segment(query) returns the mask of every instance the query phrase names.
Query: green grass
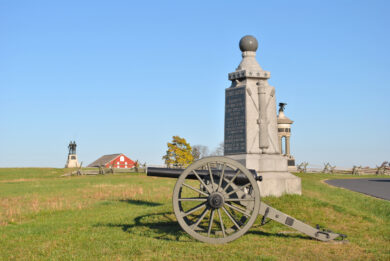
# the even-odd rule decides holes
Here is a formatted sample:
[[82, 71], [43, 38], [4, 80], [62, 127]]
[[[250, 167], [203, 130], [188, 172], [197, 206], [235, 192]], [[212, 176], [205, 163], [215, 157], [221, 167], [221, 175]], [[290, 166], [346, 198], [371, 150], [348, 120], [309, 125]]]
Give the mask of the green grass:
[[286, 195], [280, 198], [268, 197], [263, 200], [272, 206], [312, 225], [319, 224], [334, 231], [348, 235], [348, 243], [332, 242], [325, 243], [314, 240], [272, 221], [260, 227], [260, 217], [247, 234], [235, 241], [224, 245], [211, 245], [195, 241], [182, 231], [176, 221], [171, 204], [171, 196], [175, 179], [147, 177], [143, 174], [118, 174], [101, 176], [61, 177], [65, 169], [44, 169], [22, 168], [20, 169], [0, 169], [0, 260], [195, 260], [381, 260], [390, 260], [390, 202], [324, 184], [322, 180], [332, 178], [345, 178], [351, 176], [341, 175], [309, 174], [297, 174], [302, 178], [303, 196]]

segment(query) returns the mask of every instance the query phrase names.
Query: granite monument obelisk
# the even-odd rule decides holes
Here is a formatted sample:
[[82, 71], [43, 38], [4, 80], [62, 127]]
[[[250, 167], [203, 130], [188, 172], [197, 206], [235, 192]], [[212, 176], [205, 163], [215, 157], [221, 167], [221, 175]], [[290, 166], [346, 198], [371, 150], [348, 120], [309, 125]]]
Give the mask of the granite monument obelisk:
[[263, 70], [255, 58], [258, 45], [257, 39], [249, 35], [243, 37], [238, 44], [242, 53], [242, 60], [235, 72], [229, 73], [229, 80], [232, 82], [230, 87], [226, 89], [225, 98], [225, 127], [224, 150], [225, 155], [240, 162], [249, 169], [254, 169], [263, 177], [263, 181], [259, 182], [260, 192], [262, 196], [280, 196], [284, 194], [301, 194], [301, 179], [288, 172], [287, 159], [281, 155], [278, 137], [275, 88], [269, 85], [270, 72]]

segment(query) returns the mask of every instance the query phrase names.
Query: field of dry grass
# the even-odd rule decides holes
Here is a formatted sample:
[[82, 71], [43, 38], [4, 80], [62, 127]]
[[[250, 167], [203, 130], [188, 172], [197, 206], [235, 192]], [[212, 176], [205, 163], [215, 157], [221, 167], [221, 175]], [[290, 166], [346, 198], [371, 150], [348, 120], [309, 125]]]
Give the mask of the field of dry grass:
[[329, 178], [346, 178], [346, 175], [299, 174], [303, 184], [303, 196], [284, 196], [280, 198], [269, 197], [264, 199], [268, 204], [312, 225], [317, 224], [348, 235], [348, 243], [336, 242], [323, 243], [309, 238], [275, 222], [270, 222], [260, 227], [260, 218], [246, 235], [233, 242], [223, 245], [210, 245], [195, 241], [184, 233], [177, 223], [171, 205], [171, 195], [175, 180], [163, 178], [148, 177], [143, 174], [120, 174], [96, 176], [59, 177], [64, 173], [64, 169], [0, 169], [0, 260], [136, 260], [275, 260], [390, 260], [390, 202], [322, 184], [321, 180]]

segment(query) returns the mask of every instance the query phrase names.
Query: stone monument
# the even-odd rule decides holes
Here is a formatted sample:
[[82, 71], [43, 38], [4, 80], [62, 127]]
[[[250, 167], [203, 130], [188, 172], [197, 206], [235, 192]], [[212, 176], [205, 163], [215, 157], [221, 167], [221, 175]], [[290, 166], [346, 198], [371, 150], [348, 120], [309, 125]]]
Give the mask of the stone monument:
[[[285, 115], [284, 111], [287, 104], [288, 103], [279, 103], [279, 113], [277, 118], [278, 130], [278, 134], [280, 150], [281, 154], [285, 156], [287, 159], [288, 166], [288, 170], [296, 172], [297, 170], [296, 166], [295, 165], [295, 160], [290, 151], [290, 142], [291, 130], [291, 126], [294, 122], [286, 116]], [[284, 140], [284, 149], [283, 146], [283, 138]]]
[[229, 79], [232, 83], [230, 87], [226, 89], [225, 96], [225, 125], [224, 154], [229, 157], [238, 161], [248, 168], [256, 170], [259, 174], [263, 176], [263, 181], [259, 183], [261, 196], [280, 196], [284, 194], [301, 194], [301, 179], [288, 172], [287, 159], [281, 155], [278, 137], [275, 88], [269, 85], [270, 72], [262, 70], [255, 57], [258, 46], [257, 40], [252, 36], [245, 36], [239, 41], [239, 46], [242, 52], [242, 60], [235, 72], [229, 73]]
[[77, 145], [75, 141], [71, 141], [68, 146], [69, 151], [67, 161], [65, 167], [66, 168], [73, 168], [80, 167], [80, 165], [78, 162], [76, 151], [76, 149]]

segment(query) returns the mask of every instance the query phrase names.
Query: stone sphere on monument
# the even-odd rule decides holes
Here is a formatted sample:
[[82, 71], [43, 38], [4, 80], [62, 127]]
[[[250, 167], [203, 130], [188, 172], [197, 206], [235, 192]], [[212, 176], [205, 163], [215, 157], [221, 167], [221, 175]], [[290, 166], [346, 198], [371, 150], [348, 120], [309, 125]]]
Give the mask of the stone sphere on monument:
[[253, 36], [249, 35], [245, 35], [247, 36], [242, 37], [239, 43], [240, 50], [243, 52], [249, 51], [253, 52], [257, 52], [256, 51], [258, 47], [258, 43], [257, 39]]

